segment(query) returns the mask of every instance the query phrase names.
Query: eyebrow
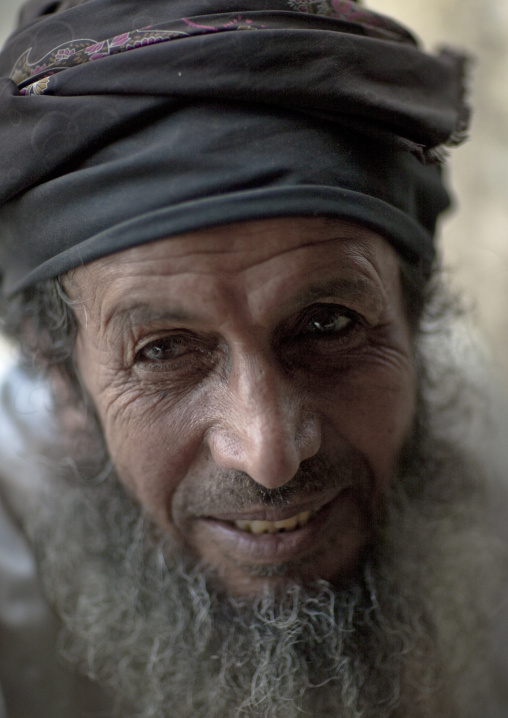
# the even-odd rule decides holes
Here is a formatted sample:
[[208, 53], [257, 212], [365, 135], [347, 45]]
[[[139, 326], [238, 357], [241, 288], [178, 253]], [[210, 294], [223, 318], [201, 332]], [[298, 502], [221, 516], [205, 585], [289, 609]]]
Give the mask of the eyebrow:
[[309, 304], [326, 296], [330, 296], [343, 297], [349, 301], [360, 302], [368, 302], [371, 309], [379, 308], [379, 300], [383, 298], [384, 294], [380, 289], [378, 284], [360, 275], [353, 278], [350, 277], [346, 278], [334, 279], [324, 282], [320, 282], [310, 286], [303, 292], [300, 298], [303, 305]]
[[126, 306], [120, 309], [114, 309], [109, 315], [107, 323], [113, 323], [122, 326], [138, 326], [154, 322], [169, 322], [182, 323], [195, 321], [196, 317], [190, 313], [180, 308], [159, 308], [148, 302], [139, 302], [135, 304]]
[[[377, 313], [384, 304], [383, 295], [379, 290], [378, 286], [363, 276], [359, 276], [352, 278], [332, 279], [328, 281], [318, 282], [304, 289], [294, 300], [295, 311], [327, 297], [336, 297], [346, 302], [352, 302], [357, 305], [362, 304], [366, 311]], [[147, 302], [137, 302], [137, 303], [113, 310], [108, 318], [107, 323], [111, 323], [121, 328], [140, 326], [159, 322], [163, 323], [192, 324], [200, 321], [200, 317], [178, 306], [170, 307], [160, 307]]]

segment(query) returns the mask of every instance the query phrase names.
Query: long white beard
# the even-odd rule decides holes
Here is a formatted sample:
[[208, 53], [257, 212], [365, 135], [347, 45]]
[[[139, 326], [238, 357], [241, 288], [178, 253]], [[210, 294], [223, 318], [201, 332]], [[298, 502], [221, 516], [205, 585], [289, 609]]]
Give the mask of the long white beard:
[[479, 629], [487, 610], [476, 588], [492, 574], [492, 548], [476, 516], [480, 493], [469, 458], [431, 441], [425, 455], [404, 468], [387, 503], [387, 514], [356, 583], [341, 589], [321, 580], [310, 586], [291, 585], [284, 597], [266, 593], [257, 600], [227, 597], [208, 573], [174, 550], [167, 538], [162, 537], [111, 476], [98, 483], [68, 475], [52, 480], [49, 497], [31, 518], [28, 528], [38, 552], [47, 592], [65, 622], [64, 651], [71, 664], [114, 690], [120, 715], [147, 718], [229, 718], [244, 716], [271, 718], [295, 718], [306, 713], [315, 717], [358, 718], [478, 716], [468, 686], [480, 694], [486, 689], [479, 659]]

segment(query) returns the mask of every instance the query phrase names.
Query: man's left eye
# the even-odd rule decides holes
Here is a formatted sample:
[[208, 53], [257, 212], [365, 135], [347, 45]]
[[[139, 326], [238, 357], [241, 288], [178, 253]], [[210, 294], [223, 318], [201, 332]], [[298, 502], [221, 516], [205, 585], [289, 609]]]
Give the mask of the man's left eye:
[[327, 335], [331, 334], [335, 334], [346, 329], [351, 325], [353, 320], [349, 314], [346, 314], [342, 308], [329, 308], [311, 316], [308, 321], [306, 329], [310, 333]]
[[327, 306], [313, 312], [306, 317], [306, 321], [303, 330], [304, 334], [330, 335], [337, 334], [346, 330], [354, 325], [354, 318], [351, 312], [343, 307], [337, 306]]

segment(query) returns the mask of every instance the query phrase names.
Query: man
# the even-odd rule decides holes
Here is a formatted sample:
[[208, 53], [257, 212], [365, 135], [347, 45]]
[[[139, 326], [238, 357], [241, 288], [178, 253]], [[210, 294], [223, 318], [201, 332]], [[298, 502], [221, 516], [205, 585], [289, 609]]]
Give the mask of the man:
[[[496, 477], [495, 460], [467, 414], [483, 415], [474, 386], [446, 356], [445, 329], [453, 318], [437, 276], [434, 239], [437, 218], [449, 203], [438, 164], [466, 132], [462, 57], [451, 52], [427, 56], [405, 28], [352, 2], [273, 0], [173, 0], [73, 0], [56, 3], [28, 2], [21, 25], [0, 56], [2, 120], [1, 248], [4, 329], [22, 348], [29, 367], [9, 371], [3, 387], [3, 594], [0, 611], [2, 637], [0, 676], [7, 716], [320, 716], [352, 717], [503, 716], [507, 710], [488, 626], [500, 604], [497, 584], [503, 566], [485, 514], [487, 490]], [[432, 319], [434, 344], [422, 341]]]

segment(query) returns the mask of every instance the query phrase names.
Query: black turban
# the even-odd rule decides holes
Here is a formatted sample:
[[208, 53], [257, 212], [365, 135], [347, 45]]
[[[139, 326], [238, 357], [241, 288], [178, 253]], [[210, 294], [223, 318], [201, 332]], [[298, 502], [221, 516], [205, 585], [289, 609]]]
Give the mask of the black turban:
[[464, 134], [468, 116], [463, 97], [464, 58], [447, 50], [434, 57], [422, 51], [410, 33], [399, 25], [348, 0], [65, 0], [61, 3], [31, 0], [22, 13], [22, 26], [11, 36], [0, 56], [0, 248], [0, 269], [3, 293], [9, 294], [99, 257], [135, 245], [188, 231], [240, 220], [296, 215], [345, 217], [382, 233], [404, 257], [428, 270], [433, 260], [436, 219], [449, 203], [437, 161], [443, 154], [443, 146], [456, 144]]

